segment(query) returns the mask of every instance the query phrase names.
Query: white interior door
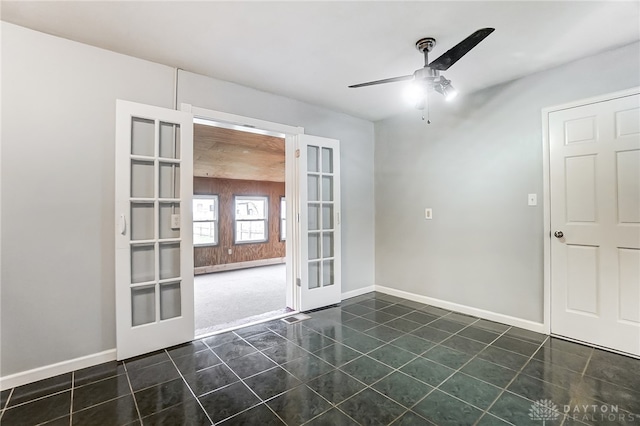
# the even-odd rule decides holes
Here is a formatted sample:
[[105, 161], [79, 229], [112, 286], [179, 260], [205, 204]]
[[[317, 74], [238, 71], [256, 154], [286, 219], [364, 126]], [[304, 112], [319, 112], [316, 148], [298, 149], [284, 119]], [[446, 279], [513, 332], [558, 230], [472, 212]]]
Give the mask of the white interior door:
[[297, 148], [299, 155], [297, 159], [298, 168], [300, 227], [299, 310], [304, 311], [339, 303], [342, 295], [341, 278], [340, 186], [340, 162], [339, 141], [307, 135], [299, 135]]
[[193, 263], [191, 212], [193, 153], [193, 119], [191, 114], [183, 112], [117, 100], [116, 137], [116, 293], [117, 357], [120, 360], [191, 340], [194, 336]]
[[640, 356], [640, 97], [638, 94], [549, 113], [551, 220], [551, 329], [552, 333], [630, 353]]

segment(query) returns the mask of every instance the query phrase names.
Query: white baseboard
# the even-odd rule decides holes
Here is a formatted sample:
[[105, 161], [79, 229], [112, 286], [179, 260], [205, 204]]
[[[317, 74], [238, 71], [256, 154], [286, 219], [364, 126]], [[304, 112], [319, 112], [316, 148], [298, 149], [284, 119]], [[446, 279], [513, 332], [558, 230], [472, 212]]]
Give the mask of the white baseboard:
[[[458, 312], [540, 333], [548, 334], [545, 330], [544, 324], [459, 304], [378, 285], [373, 285], [342, 293], [342, 300], [358, 296], [375, 291], [427, 304], [441, 308]], [[102, 363], [116, 360], [116, 348], [105, 351], [61, 362], [6, 376], [0, 378], [0, 390], [4, 390], [80, 369], [90, 367]]]
[[0, 390], [4, 390], [34, 382], [66, 373], [100, 364], [106, 362], [112, 361], [116, 359], [116, 349], [111, 349], [106, 351], [77, 358], [21, 372], [10, 375], [4, 377], [0, 377]]
[[375, 285], [375, 291], [427, 304], [444, 309], [478, 317], [484, 319], [509, 325], [544, 334], [548, 334], [543, 323], [536, 322], [489, 311], [425, 296], [419, 295], [412, 293], [387, 287]]
[[228, 271], [262, 266], [266, 266], [286, 263], [286, 258], [282, 257], [280, 258], [262, 259], [258, 260], [241, 262], [225, 264], [197, 267], [194, 268], [194, 274], [196, 275], [217, 272], [224, 271]]
[[341, 298], [342, 296], [342, 301], [343, 300], [354, 297], [371, 292], [375, 291], [375, 287], [376, 286], [373, 285], [369, 286], [354, 290], [342, 293]]

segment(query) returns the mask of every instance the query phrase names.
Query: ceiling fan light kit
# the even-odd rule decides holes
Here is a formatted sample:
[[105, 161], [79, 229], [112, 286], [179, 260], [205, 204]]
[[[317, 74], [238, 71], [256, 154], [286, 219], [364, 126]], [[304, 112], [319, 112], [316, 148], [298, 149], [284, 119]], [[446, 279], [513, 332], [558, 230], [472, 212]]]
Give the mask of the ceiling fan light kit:
[[424, 55], [424, 67], [417, 70], [411, 75], [390, 78], [352, 85], [348, 88], [356, 88], [387, 83], [412, 80], [413, 82], [409, 90], [408, 99], [418, 109], [428, 108], [428, 92], [435, 92], [442, 94], [447, 101], [451, 100], [456, 97], [458, 93], [449, 80], [439, 73], [445, 71], [454, 64], [496, 29], [492, 28], [484, 28], [476, 31], [452, 48], [430, 63], [428, 59], [428, 54], [436, 45], [436, 38], [428, 37], [419, 39], [415, 44], [416, 48]]

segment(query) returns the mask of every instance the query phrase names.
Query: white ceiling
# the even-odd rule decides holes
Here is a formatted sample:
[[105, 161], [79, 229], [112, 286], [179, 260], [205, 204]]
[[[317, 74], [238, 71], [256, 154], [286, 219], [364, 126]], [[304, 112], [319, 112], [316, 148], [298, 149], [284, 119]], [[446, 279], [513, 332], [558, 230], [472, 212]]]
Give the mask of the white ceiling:
[[632, 42], [640, 39], [640, 2], [636, 1], [502, 1], [488, 1], [294, 2], [197, 1], [193, 2], [107, 1], [103, 2], [11, 1], [2, 0], [2, 20], [62, 37], [330, 108], [374, 121], [411, 109], [403, 102], [402, 91], [406, 82], [348, 90], [350, 84], [409, 74], [423, 65], [423, 59], [413, 44], [421, 37], [436, 37], [437, 45], [430, 56], [434, 59], [480, 27], [493, 27], [497, 30], [445, 73], [457, 89], [464, 94]]

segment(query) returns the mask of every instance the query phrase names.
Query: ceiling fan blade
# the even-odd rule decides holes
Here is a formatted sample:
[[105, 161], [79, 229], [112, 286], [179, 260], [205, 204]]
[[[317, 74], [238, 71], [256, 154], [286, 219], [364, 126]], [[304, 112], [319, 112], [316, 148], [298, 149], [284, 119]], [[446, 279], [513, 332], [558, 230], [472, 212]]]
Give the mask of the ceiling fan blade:
[[355, 88], [374, 85], [396, 82], [405, 81], [413, 79], [415, 77], [412, 75], [405, 75], [407, 76], [403, 76], [391, 78], [380, 80], [363, 83], [347, 86], [350, 88]]
[[494, 28], [484, 28], [476, 31], [455, 46], [433, 61], [428, 66], [432, 69], [443, 71], [449, 68], [495, 30]]

